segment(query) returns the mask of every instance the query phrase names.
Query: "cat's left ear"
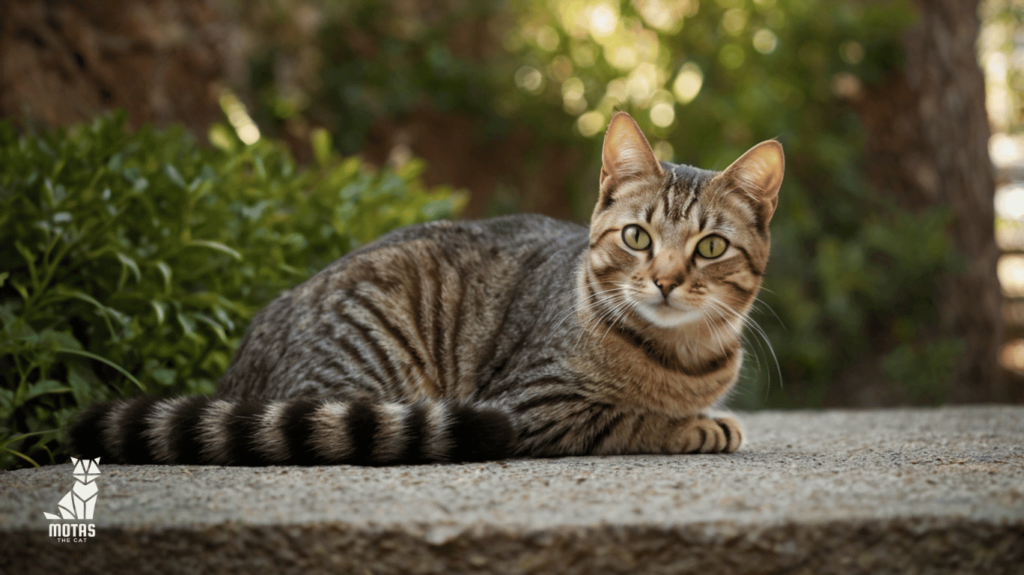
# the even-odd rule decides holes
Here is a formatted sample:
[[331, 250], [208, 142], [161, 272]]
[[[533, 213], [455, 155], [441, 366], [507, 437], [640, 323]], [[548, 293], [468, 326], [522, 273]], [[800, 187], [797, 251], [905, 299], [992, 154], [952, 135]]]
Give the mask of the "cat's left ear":
[[774, 140], [768, 140], [753, 147], [723, 171], [721, 177], [726, 178], [755, 199], [759, 200], [765, 211], [765, 226], [770, 220], [778, 203], [778, 193], [783, 180], [784, 170], [784, 155], [782, 145]]

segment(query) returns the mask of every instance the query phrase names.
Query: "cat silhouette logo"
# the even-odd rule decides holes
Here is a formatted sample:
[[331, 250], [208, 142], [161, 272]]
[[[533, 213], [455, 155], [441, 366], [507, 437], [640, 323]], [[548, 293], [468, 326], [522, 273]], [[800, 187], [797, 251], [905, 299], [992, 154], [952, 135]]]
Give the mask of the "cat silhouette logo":
[[[44, 512], [44, 516], [51, 521], [88, 521], [93, 519], [96, 504], [98, 497], [98, 489], [96, 481], [100, 474], [99, 465], [100, 457], [93, 460], [85, 459], [77, 459], [72, 456], [71, 460], [74, 465], [72, 474], [76, 481], [72, 488], [58, 503], [59, 514]], [[85, 538], [95, 536], [95, 524], [71, 523], [51, 523], [49, 530], [49, 535], [63, 542], [84, 542]]]

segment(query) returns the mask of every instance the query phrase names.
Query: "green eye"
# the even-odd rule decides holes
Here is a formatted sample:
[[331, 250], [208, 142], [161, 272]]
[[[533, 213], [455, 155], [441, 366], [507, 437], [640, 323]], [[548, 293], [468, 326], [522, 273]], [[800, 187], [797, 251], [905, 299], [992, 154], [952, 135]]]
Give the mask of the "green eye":
[[651, 236], [642, 227], [633, 224], [626, 226], [623, 230], [622, 235], [623, 239], [627, 246], [634, 250], [643, 251], [649, 249], [651, 245]]
[[722, 255], [728, 246], [728, 241], [723, 237], [716, 235], [711, 235], [702, 239], [697, 245], [697, 251], [702, 257], [710, 259], [716, 258]]

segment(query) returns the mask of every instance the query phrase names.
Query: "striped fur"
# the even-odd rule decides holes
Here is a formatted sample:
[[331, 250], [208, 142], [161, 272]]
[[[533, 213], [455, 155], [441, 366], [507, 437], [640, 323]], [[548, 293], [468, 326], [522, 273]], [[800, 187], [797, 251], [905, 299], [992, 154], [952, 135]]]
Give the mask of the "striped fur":
[[[96, 405], [81, 414], [72, 433], [76, 451], [122, 463], [185, 463], [227, 465], [281, 465], [352, 464], [377, 465], [456, 461], [479, 461], [508, 457], [514, 432], [504, 412], [457, 402], [421, 401], [409, 404], [297, 399], [263, 403], [202, 397], [193, 402], [176, 399], [153, 401], [144, 397]], [[84, 434], [85, 429], [98, 430], [105, 435], [123, 433], [126, 428], [134, 428], [145, 441], [104, 441], [89, 443]]]
[[[744, 433], [734, 418], [714, 413], [736, 381], [743, 358], [739, 337], [768, 262], [770, 221], [782, 175], [782, 149], [774, 141], [758, 145], [722, 173], [658, 162], [632, 119], [621, 113], [612, 120], [605, 143], [600, 194], [589, 228], [538, 216], [519, 215], [475, 222], [437, 222], [399, 230], [342, 258], [301, 285], [279, 296], [255, 318], [214, 397], [136, 398], [93, 406], [80, 415], [70, 434], [77, 454], [111, 462], [239, 465], [388, 464], [469, 461], [525, 456], [632, 453], [732, 452], [740, 447]], [[713, 233], [728, 242], [720, 257], [701, 257], [698, 244]], [[651, 238], [649, 249], [631, 249], [622, 230], [639, 225]]]

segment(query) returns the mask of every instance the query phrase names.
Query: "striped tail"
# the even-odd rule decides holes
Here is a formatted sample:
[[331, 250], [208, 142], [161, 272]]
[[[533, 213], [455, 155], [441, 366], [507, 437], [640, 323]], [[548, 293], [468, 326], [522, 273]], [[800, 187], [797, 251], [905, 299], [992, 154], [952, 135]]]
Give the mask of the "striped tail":
[[283, 400], [264, 403], [197, 396], [168, 399], [144, 396], [94, 405], [82, 412], [69, 431], [74, 452], [84, 458], [102, 457], [105, 463], [134, 463], [241, 465], [245, 466], [342, 464], [381, 465], [445, 462], [484, 461], [510, 457], [514, 432], [509, 416], [499, 409], [457, 402], [375, 403], [368, 400]]

